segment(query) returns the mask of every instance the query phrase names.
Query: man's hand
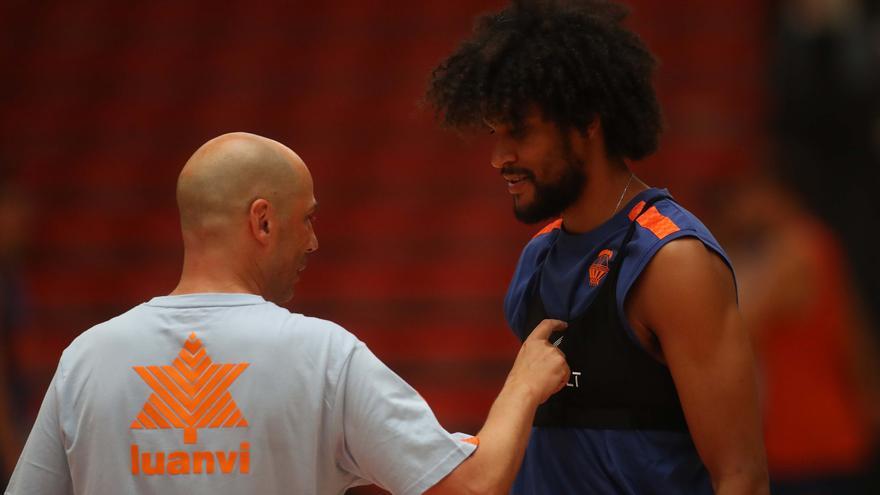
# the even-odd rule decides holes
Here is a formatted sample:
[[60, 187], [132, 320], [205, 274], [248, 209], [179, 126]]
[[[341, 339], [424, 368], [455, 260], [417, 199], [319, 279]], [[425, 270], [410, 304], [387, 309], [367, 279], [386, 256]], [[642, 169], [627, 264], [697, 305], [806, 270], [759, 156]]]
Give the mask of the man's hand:
[[474, 454], [428, 491], [425, 495], [468, 494], [504, 494], [508, 493], [522, 461], [537, 406], [565, 386], [571, 374], [562, 352], [549, 341], [550, 334], [567, 328], [567, 323], [557, 320], [543, 320], [523, 343], [503, 388], [491, 409], [485, 425], [478, 435], [479, 447]]
[[551, 334], [566, 329], [568, 325], [564, 321], [547, 319], [540, 322], [523, 344], [508, 376], [505, 387], [510, 387], [524, 386], [533, 393], [536, 401], [535, 406], [539, 405], [546, 401], [549, 397], [563, 388], [569, 379], [570, 371], [563, 353], [549, 341]]

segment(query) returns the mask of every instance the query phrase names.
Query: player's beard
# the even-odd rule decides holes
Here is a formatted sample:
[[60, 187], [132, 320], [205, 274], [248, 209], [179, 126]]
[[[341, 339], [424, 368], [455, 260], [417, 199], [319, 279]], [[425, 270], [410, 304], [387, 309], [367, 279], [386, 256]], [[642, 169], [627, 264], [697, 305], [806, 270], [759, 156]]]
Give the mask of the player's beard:
[[555, 181], [543, 183], [537, 181], [533, 174], [529, 174], [534, 187], [533, 201], [527, 205], [521, 206], [514, 202], [514, 215], [519, 221], [529, 224], [533, 224], [551, 218], [558, 217], [580, 198], [587, 180], [584, 170], [583, 162], [573, 155], [569, 143], [564, 143], [563, 150], [563, 159], [565, 163], [562, 173]]

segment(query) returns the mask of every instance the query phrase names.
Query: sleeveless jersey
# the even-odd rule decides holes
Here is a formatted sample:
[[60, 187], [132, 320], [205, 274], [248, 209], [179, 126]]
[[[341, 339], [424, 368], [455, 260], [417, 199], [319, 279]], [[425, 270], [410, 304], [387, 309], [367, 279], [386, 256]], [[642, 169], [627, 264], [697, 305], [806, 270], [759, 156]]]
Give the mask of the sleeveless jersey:
[[560, 220], [548, 225], [525, 247], [505, 300], [505, 312], [511, 328], [521, 339], [528, 335], [540, 319], [547, 317], [569, 321], [569, 327], [562, 335], [561, 347], [573, 372], [568, 385], [539, 408], [525, 458], [512, 492], [516, 494], [562, 493], [641, 494], [712, 494], [710, 478], [692, 443], [669, 371], [642, 348], [624, 314], [624, 303], [631, 288], [657, 251], [669, 242], [684, 237], [697, 238], [727, 262], [727, 256], [703, 224], [673, 200], [665, 190], [650, 189], [640, 193], [614, 217], [590, 232], [574, 235], [563, 231]]

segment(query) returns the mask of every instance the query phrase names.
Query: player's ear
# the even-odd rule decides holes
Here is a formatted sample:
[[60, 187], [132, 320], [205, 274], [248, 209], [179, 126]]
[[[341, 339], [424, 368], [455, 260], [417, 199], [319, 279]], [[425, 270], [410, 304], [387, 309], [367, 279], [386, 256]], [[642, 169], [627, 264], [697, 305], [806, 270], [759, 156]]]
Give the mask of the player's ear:
[[590, 122], [584, 128], [576, 127], [569, 127], [567, 136], [574, 152], [580, 154], [587, 154], [591, 148], [598, 143], [604, 147], [603, 139], [602, 126], [599, 115], [594, 115]]
[[262, 244], [267, 244], [274, 229], [272, 218], [272, 205], [266, 199], [258, 198], [251, 203], [249, 210], [249, 224], [250, 230], [255, 239]]

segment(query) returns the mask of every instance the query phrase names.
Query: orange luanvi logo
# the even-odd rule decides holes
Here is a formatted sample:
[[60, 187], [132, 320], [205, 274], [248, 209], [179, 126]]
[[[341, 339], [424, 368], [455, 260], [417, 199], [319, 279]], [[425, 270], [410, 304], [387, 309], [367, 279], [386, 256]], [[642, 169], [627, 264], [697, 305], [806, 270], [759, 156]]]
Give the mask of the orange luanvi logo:
[[589, 268], [589, 282], [592, 287], [598, 286], [608, 273], [610, 269], [609, 267], [610, 261], [614, 254], [612, 250], [605, 249], [600, 252], [596, 259]]
[[198, 429], [215, 428], [247, 427], [248, 423], [232, 398], [228, 389], [247, 367], [249, 363], [225, 364], [215, 364], [207, 354], [200, 340], [192, 332], [171, 365], [133, 366], [136, 373], [149, 385], [153, 392], [131, 425], [131, 429], [182, 429], [184, 444], [196, 444]]

